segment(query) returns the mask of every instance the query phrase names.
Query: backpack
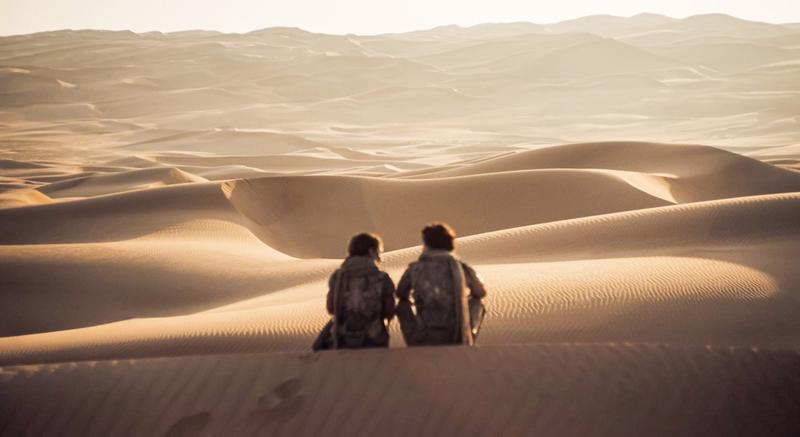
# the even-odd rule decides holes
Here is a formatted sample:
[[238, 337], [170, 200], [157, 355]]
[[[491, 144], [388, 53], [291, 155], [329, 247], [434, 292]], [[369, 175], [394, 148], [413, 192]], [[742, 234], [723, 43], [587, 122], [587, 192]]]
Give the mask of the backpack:
[[449, 260], [445, 258], [441, 260], [429, 260], [413, 262], [411, 266], [411, 276], [414, 292], [414, 299], [418, 318], [426, 328], [451, 330], [458, 327], [457, 300], [453, 274]]
[[337, 275], [336, 293], [337, 323], [337, 336], [343, 340], [347, 347], [358, 347], [364, 344], [365, 339], [369, 339], [375, 342], [381, 342], [386, 333], [382, 318], [383, 302], [384, 272], [371, 272], [367, 274], [358, 274], [341, 270]]

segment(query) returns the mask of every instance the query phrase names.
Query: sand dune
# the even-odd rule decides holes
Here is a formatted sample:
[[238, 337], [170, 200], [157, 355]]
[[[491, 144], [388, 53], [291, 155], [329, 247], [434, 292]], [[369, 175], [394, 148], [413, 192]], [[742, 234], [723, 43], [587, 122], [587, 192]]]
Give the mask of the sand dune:
[[[552, 165], [551, 148], [528, 152], [528, 161], [513, 155], [484, 161], [460, 167], [474, 171], [475, 175], [455, 178], [414, 180], [378, 180], [354, 177], [271, 177], [230, 182], [221, 186], [211, 184], [135, 192], [55, 205], [45, 210], [33, 208], [10, 210], [0, 214], [0, 219], [10, 231], [4, 243], [111, 241], [147, 232], [152, 228], [191, 219], [222, 219], [252, 223], [251, 230], [270, 245], [288, 253], [308, 257], [336, 257], [340, 256], [343, 237], [363, 229], [373, 229], [386, 234], [387, 249], [414, 246], [418, 240], [418, 225], [438, 218], [450, 221], [467, 235], [550, 221], [665, 205], [676, 202], [677, 185], [687, 192], [709, 190], [705, 177], [692, 175], [691, 169], [682, 169], [698, 181], [683, 182], [682, 175], [669, 174], [674, 170], [666, 159], [659, 159], [660, 170], [650, 169], [653, 174], [614, 169], [613, 152], [620, 144], [600, 145], [608, 169], [569, 169], [570, 149], [593, 148], [596, 144], [555, 147], [562, 159], [550, 169], [537, 167]], [[183, 173], [173, 169], [157, 168], [53, 183], [39, 189], [52, 197], [96, 196], [98, 189], [124, 191], [150, 184], [181, 183], [192, 182]], [[800, 191], [800, 183], [794, 173], [751, 161], [756, 169], [752, 176], [762, 182], [766, 192], [788, 191], [791, 186]], [[734, 182], [728, 182], [725, 193], [712, 192], [704, 198], [697, 196], [684, 202], [752, 194], [754, 186], [736, 193]], [[715, 158], [750, 161], [746, 158], [714, 150], [697, 148]], [[130, 226], [118, 227], [115, 218], [120, 213], [143, 218]], [[640, 145], [655, 150], [677, 148], [674, 153], [689, 154], [693, 147]], [[70, 228], [43, 225], [54, 217], [70, 218]], [[344, 225], [319, 219], [335, 213], [346, 220]], [[477, 216], [470, 213], [479, 204], [488, 212]], [[37, 226], [46, 229], [35, 234], [21, 230]], [[741, 171], [741, 167], [724, 162], [718, 165]], [[530, 171], [507, 165], [504, 161], [509, 161]], [[646, 170], [632, 163], [630, 170]], [[714, 176], [722, 180], [723, 174], [717, 170]], [[701, 167], [714, 169], [709, 161]], [[577, 165], [594, 166], [584, 160]], [[231, 214], [232, 205], [239, 214]], [[113, 216], [105, 211], [117, 211]]]
[[[800, 139], [797, 127], [800, 56], [797, 26], [760, 23], [714, 14], [677, 19], [642, 13], [632, 17], [594, 16], [558, 23], [500, 23], [371, 36], [318, 34], [284, 26], [235, 35], [209, 31], [135, 33], [86, 30], [0, 37], [0, 308], [0, 435], [446, 435], [459, 433], [481, 435], [797, 435], [800, 302], [796, 261], [800, 255]], [[350, 235], [373, 230], [385, 238], [384, 266], [395, 281], [420, 251], [420, 226], [437, 219], [449, 222], [459, 231], [458, 253], [479, 271], [488, 286], [488, 314], [476, 348], [405, 349], [396, 321], [391, 324], [391, 350], [308, 354], [311, 341], [329, 317], [323, 309], [328, 276], [341, 261]]]
[[427, 55], [417, 58], [421, 62], [443, 68], [461, 67], [479, 65], [491, 61], [506, 59], [507, 64], [511, 62], [510, 57], [516, 58], [539, 55], [543, 52], [550, 53], [555, 50], [579, 44], [599, 40], [597, 36], [587, 33], [570, 33], [568, 34], [554, 34], [530, 35], [523, 39], [507, 38], [492, 39], [488, 41], [475, 42], [465, 47], [460, 47], [446, 51]]
[[771, 193], [800, 191], [800, 175], [796, 172], [775, 167], [759, 161], [713, 148], [689, 145], [663, 145], [648, 143], [614, 142], [578, 144], [544, 148], [504, 156], [446, 170], [418, 173], [413, 178], [437, 178], [523, 170], [554, 168], [593, 169], [601, 168], [647, 175], [644, 179], [649, 180], [649, 186], [662, 185], [672, 200], [678, 202], [688, 202]]
[[[798, 61], [796, 31], [784, 26], [750, 22], [716, 14], [677, 20], [645, 14], [630, 18], [591, 17], [571, 22], [538, 26], [528, 23], [490, 24], [466, 28], [450, 27], [415, 33], [366, 37], [321, 35], [287, 27], [237, 35], [210, 33], [165, 34], [88, 31], [66, 31], [2, 38], [0, 45], [0, 120], [14, 120], [16, 129], [36, 127], [38, 143], [51, 142], [50, 154], [81, 141], [98, 140], [92, 133], [63, 136], [62, 123], [88, 119], [106, 121], [105, 145], [137, 145], [151, 149], [253, 154], [255, 150], [290, 151], [297, 137], [328, 146], [364, 147], [391, 139], [381, 135], [343, 135], [331, 128], [370, 128], [407, 122], [416, 124], [391, 137], [402, 145], [402, 136], [451, 142], [455, 138], [470, 144], [532, 144], [641, 138], [658, 141], [691, 142], [732, 147], [750, 143], [776, 147], [796, 143], [795, 130], [775, 128], [754, 135], [747, 130], [776, 122], [797, 113], [791, 97], [769, 93], [754, 101], [755, 92], [796, 90], [796, 74], [772, 70], [764, 66]], [[647, 115], [646, 122], [593, 124], [585, 121], [610, 112]], [[162, 146], [151, 142], [165, 131], [184, 136]], [[266, 130], [275, 136], [227, 132], [228, 128]], [[759, 118], [744, 122], [729, 119], [732, 115], [746, 115], [760, 110]], [[684, 71], [702, 72], [698, 80], [687, 80]], [[759, 73], [731, 79], [731, 72], [744, 73], [755, 69]], [[136, 129], [110, 122], [136, 123]]]
[[724, 73], [734, 73], [746, 71], [752, 68], [787, 59], [795, 59], [800, 58], [800, 50], [787, 49], [762, 45], [741, 43], [719, 44], [700, 44], [697, 43], [685, 46], [673, 46], [660, 50], [653, 48], [652, 50], [667, 57], [678, 59], [691, 65], [702, 65]]
[[[486, 345], [546, 341], [637, 341], [698, 344], [755, 344], [788, 347], [797, 343], [796, 277], [793, 260], [797, 255], [797, 193], [679, 205], [570, 220], [464, 237], [459, 248], [463, 256], [478, 266], [494, 288], [488, 304], [497, 312], [480, 340]], [[134, 320], [76, 330], [0, 339], [0, 359], [9, 362], [63, 361], [67, 357], [86, 359], [195, 353], [201, 351], [304, 350], [325, 317], [321, 309], [327, 271], [333, 263], [311, 263], [313, 274], [290, 286], [283, 277], [275, 278], [290, 287], [284, 292], [225, 306], [224, 310], [170, 318]], [[123, 281], [129, 268], [141, 268], [143, 260], [138, 250], [156, 249], [151, 262], [163, 261], [190, 275], [171, 285], [213, 295], [222, 286], [207, 279], [209, 272], [198, 274], [209, 265], [206, 256], [217, 257], [218, 281], [232, 274], [240, 285], [252, 281], [252, 274], [271, 276], [270, 266], [287, 258], [254, 242], [251, 234], [243, 232], [234, 246], [193, 244], [191, 235], [213, 235], [213, 225], [188, 225], [130, 244], [86, 247], [102, 259], [110, 248], [118, 252], [109, 282]], [[54, 260], [86, 262], [86, 255], [69, 255], [69, 246], [49, 245], [4, 254], [23, 265], [50, 253]], [[419, 252], [413, 248], [387, 254], [386, 263], [394, 275]], [[170, 248], [193, 247], [194, 257], [176, 263]], [[28, 272], [15, 273], [15, 283], [29, 284]], [[135, 285], [163, 289], [152, 277]], [[245, 275], [253, 263], [264, 266]], [[38, 280], [32, 287], [47, 293]], [[119, 303], [128, 313], [136, 308]], [[72, 267], [68, 273], [83, 276]], [[245, 285], [234, 287], [245, 294]]]
[[[743, 349], [613, 345], [542, 345], [522, 347], [481, 348], [475, 351], [448, 348], [345, 354], [301, 355], [273, 354], [59, 364], [3, 369], [4, 390], [0, 395], [0, 419], [9, 433], [30, 432], [45, 434], [216, 435], [226, 433], [241, 435], [407, 435], [434, 435], [457, 432], [483, 435], [554, 434], [633, 435], [650, 434], [754, 434], [791, 435], [800, 431], [795, 419], [800, 409], [795, 401], [800, 393], [797, 377], [786, 379], [800, 361], [797, 352]], [[85, 391], [80, 407], [72, 408], [71, 394]], [[136, 415], [117, 416], [119, 408], [137, 410]], [[352, 375], [366, 375], [365, 381], [353, 382]], [[433, 369], [447, 369], [445, 378]], [[87, 383], [95, 389], [86, 392]]]
[[224, 196], [217, 183], [183, 184], [147, 190], [93, 197], [88, 199], [50, 204], [39, 207], [24, 207], [1, 210], [0, 214], [3, 230], [0, 239], [4, 245], [26, 244], [69, 243], [125, 240], [149, 234], [194, 219], [238, 220], [238, 215]]
[[135, 170], [128, 172], [120, 172], [108, 175], [88, 176], [64, 180], [46, 185], [39, 190], [51, 198], [66, 197], [89, 197], [99, 195], [175, 184], [205, 182], [203, 178], [187, 173], [175, 168], [156, 168], [152, 169]]
[[[517, 58], [512, 59], [513, 64], [509, 66], [513, 73], [540, 78], [550, 78], [556, 80], [572, 79], [582, 77], [600, 76], [624, 73], [632, 73], [661, 70], [678, 67], [683, 65], [666, 58], [661, 58], [646, 51], [612, 39], [602, 39], [577, 44], [561, 49], [556, 50], [532, 61], [519, 63]], [[504, 67], [503, 63], [495, 63], [485, 68], [503, 71]]]
[[10, 189], [0, 194], [0, 208], [23, 206], [47, 203], [51, 202], [53, 200], [45, 195], [33, 189], [29, 189], [22, 184], [11, 184], [6, 187]]
[[270, 132], [251, 132], [232, 129], [215, 129], [211, 131], [189, 132], [182, 132], [144, 141], [137, 142], [125, 145], [125, 149], [136, 150], [180, 150], [189, 144], [193, 152], [212, 152], [224, 149], [227, 154], [255, 154], [266, 151], [270, 153], [278, 153], [295, 151], [319, 146], [320, 145], [296, 135], [292, 135]]
[[[320, 177], [268, 178], [230, 183], [224, 189], [238, 211], [258, 225], [251, 228], [262, 240], [284, 252], [301, 257], [337, 257], [341, 255], [342, 235], [356, 234], [359, 229], [373, 230], [386, 235], [385, 243], [388, 250], [416, 245], [419, 240], [419, 224], [439, 219], [448, 221], [466, 234], [480, 233], [528, 224], [617, 211], [664, 205], [670, 202], [635, 186], [625, 180], [626, 175], [599, 172], [564, 170], [542, 170], [419, 182], [376, 180], [349, 177], [335, 178]], [[336, 214], [343, 222], [332, 223], [319, 218]], [[477, 208], [485, 208], [487, 212], [479, 215], [471, 213]], [[655, 185], [659, 182], [646, 180], [642, 183]], [[554, 203], [554, 196], [561, 199]]]
[[610, 15], [593, 15], [565, 21], [549, 26], [549, 30], [560, 32], [589, 32], [601, 35], [608, 35], [623, 32], [629, 32], [633, 29], [638, 29], [643, 27], [652, 26], [668, 25], [673, 24], [676, 20], [662, 15], [647, 13], [642, 13], [629, 18]]
[[169, 154], [163, 154], [152, 156], [156, 161], [171, 165], [178, 165], [199, 166], [209, 168], [217, 168], [223, 166], [240, 164], [266, 171], [286, 173], [298, 172], [315, 173], [323, 173], [329, 170], [353, 169], [352, 173], [357, 173], [357, 169], [366, 165], [375, 165], [390, 164], [401, 169], [411, 169], [423, 167], [422, 165], [405, 162], [401, 159], [381, 159], [377, 157], [371, 161], [363, 159], [356, 161], [339, 157], [319, 157], [312, 154], [296, 154], [272, 155], [248, 155], [208, 156]]

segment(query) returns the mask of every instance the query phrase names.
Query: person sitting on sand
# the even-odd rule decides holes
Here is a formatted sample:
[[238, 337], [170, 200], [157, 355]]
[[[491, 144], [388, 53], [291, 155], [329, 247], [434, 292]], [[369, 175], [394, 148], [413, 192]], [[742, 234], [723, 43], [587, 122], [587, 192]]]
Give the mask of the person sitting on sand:
[[312, 350], [351, 348], [388, 347], [389, 341], [388, 325], [395, 313], [394, 284], [389, 275], [380, 269], [380, 258], [383, 248], [383, 242], [378, 235], [370, 233], [361, 233], [351, 239], [348, 249], [348, 256], [339, 268], [330, 277], [327, 298], [327, 311], [333, 316], [313, 345]]
[[481, 301], [486, 295], [484, 284], [473, 268], [461, 260], [453, 253], [454, 249], [455, 234], [451, 227], [444, 223], [436, 223], [426, 226], [422, 231], [424, 246], [423, 252], [417, 261], [411, 263], [399, 282], [396, 293], [399, 300], [397, 314], [406, 344], [410, 346], [459, 344], [474, 345], [485, 311]]

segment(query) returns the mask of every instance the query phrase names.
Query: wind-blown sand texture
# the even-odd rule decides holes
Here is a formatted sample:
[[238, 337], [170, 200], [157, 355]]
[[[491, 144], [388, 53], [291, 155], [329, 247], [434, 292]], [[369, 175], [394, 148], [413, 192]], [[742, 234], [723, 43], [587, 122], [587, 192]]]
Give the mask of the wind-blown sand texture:
[[[403, 34], [335, 37], [280, 27], [238, 35], [196, 31], [169, 34], [91, 31], [62, 31], [0, 38], [0, 391], [0, 435], [800, 435], [800, 37], [799, 28], [707, 15], [678, 20], [644, 13], [630, 18], [595, 16], [549, 25], [518, 23], [439, 28]], [[487, 284], [489, 313], [477, 348], [405, 348], [394, 322], [391, 350], [307, 353], [325, 319], [326, 278], [339, 263], [351, 234], [374, 230], [385, 238], [384, 266], [395, 280], [419, 253], [419, 228], [435, 219], [450, 222], [459, 232], [458, 252], [480, 272]]]

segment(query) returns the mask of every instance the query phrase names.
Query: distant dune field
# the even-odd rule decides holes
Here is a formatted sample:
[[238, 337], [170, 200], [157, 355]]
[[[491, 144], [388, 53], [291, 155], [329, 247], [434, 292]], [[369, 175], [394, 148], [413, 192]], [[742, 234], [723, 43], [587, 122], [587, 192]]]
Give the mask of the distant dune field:
[[[800, 34], [799, 26], [758, 23], [716, 14], [677, 19], [643, 13], [633, 17], [594, 16], [548, 25], [525, 23], [489, 24], [370, 36], [316, 34], [293, 28], [273, 28], [242, 34], [195, 31], [164, 34], [79, 30], [0, 37], [0, 388], [0, 435], [800, 435]], [[328, 317], [324, 305], [328, 277], [340, 262], [351, 234], [375, 231], [385, 238], [384, 266], [395, 281], [420, 251], [419, 231], [425, 223], [447, 220], [459, 233], [458, 252], [480, 272], [487, 284], [489, 313], [476, 348], [406, 348], [394, 322], [391, 350], [309, 353], [311, 342]]]

